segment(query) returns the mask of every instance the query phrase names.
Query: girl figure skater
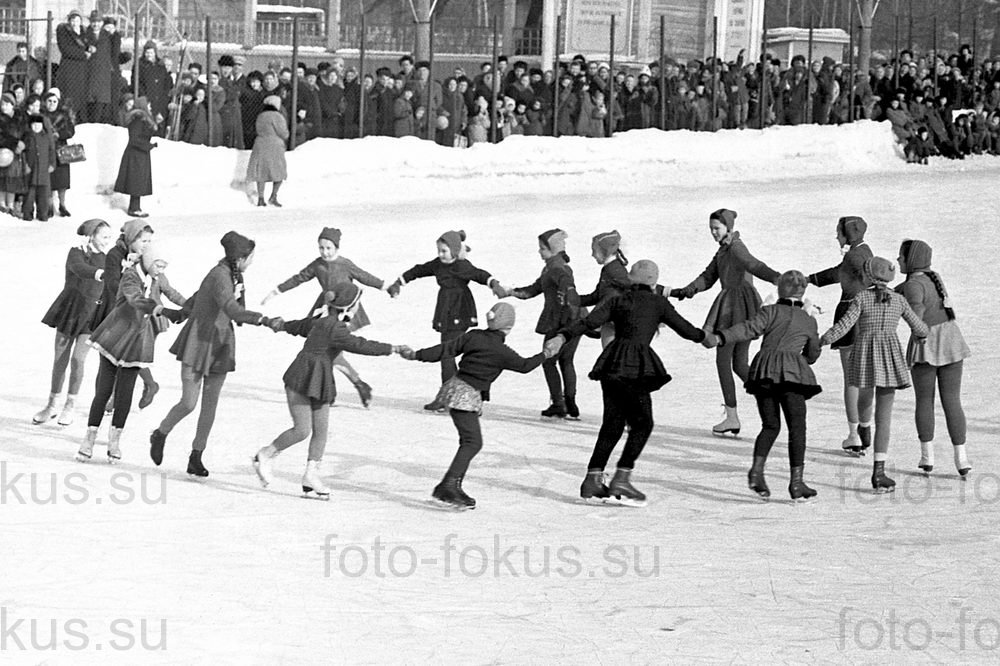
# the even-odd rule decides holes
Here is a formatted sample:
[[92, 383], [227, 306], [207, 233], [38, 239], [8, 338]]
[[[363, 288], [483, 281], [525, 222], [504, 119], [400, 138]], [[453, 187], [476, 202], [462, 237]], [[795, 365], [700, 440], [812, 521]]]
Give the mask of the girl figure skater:
[[[868, 226], [863, 218], [855, 216], [845, 216], [838, 220], [836, 234], [839, 247], [847, 248], [840, 264], [808, 276], [809, 283], [821, 287], [838, 283], [842, 289], [841, 297], [834, 314], [834, 322], [841, 318], [858, 292], [870, 286], [864, 272], [864, 263], [874, 255], [863, 238]], [[869, 406], [873, 404], [872, 389], [859, 389], [850, 385], [847, 379], [851, 349], [857, 329], [853, 328], [833, 344], [831, 348], [839, 350], [844, 379], [843, 397], [848, 423], [848, 436], [843, 440], [842, 447], [845, 453], [852, 456], [863, 455], [871, 445], [872, 412], [859, 413], [859, 392], [866, 392], [863, 402]]]
[[[431, 261], [414, 266], [402, 274], [388, 289], [390, 296], [397, 297], [402, 286], [419, 278], [435, 277], [439, 288], [433, 319], [433, 328], [440, 333], [442, 344], [456, 338], [478, 324], [476, 304], [468, 284], [472, 281], [488, 286], [500, 297], [505, 293], [499, 282], [487, 272], [475, 266], [465, 258], [469, 248], [465, 245], [466, 235], [464, 231], [447, 231], [436, 240], [438, 256]], [[441, 378], [443, 384], [456, 374], [457, 368], [454, 356], [441, 356]], [[425, 411], [444, 412], [448, 407], [436, 398], [424, 406]]]
[[559, 343], [550, 340], [545, 343], [543, 351], [527, 359], [520, 356], [503, 342], [515, 324], [515, 310], [510, 304], [501, 302], [494, 305], [487, 315], [487, 328], [469, 331], [435, 346], [417, 351], [404, 349], [400, 352], [406, 359], [430, 362], [461, 356], [457, 372], [444, 383], [435, 399], [448, 409], [459, 435], [459, 447], [444, 478], [434, 489], [432, 495], [436, 500], [460, 509], [474, 509], [477, 501], [465, 493], [462, 487], [463, 480], [471, 461], [481, 449], [483, 444], [479, 419], [484, 401], [490, 400], [490, 387], [505, 369], [527, 374], [558, 352]]
[[70, 372], [68, 393], [64, 404], [58, 415], [57, 424], [65, 426], [73, 423], [75, 402], [82, 384], [86, 358], [89, 348], [87, 342], [91, 334], [95, 313], [100, 304], [103, 287], [102, 279], [105, 271], [105, 253], [114, 241], [114, 235], [106, 221], [92, 218], [80, 225], [76, 232], [85, 239], [82, 246], [71, 248], [67, 256], [64, 287], [41, 321], [56, 330], [50, 396], [46, 406], [33, 416], [33, 424], [44, 424], [57, 416], [57, 405], [60, 401], [67, 368]]
[[[704, 327], [707, 331], [723, 330], [753, 317], [759, 312], [763, 300], [753, 285], [752, 275], [773, 284], [778, 280], [779, 273], [751, 255], [737, 232], [733, 230], [737, 212], [720, 208], [709, 216], [709, 227], [712, 237], [720, 246], [712, 260], [699, 277], [685, 287], [671, 290], [670, 295], [681, 300], [693, 297], [696, 293], [707, 290], [717, 281], [721, 282], [722, 290], [711, 306]], [[712, 427], [713, 434], [721, 436], [730, 433], [738, 435], [741, 425], [738, 417], [736, 391], [733, 372], [745, 383], [749, 376], [749, 340], [720, 346], [716, 352], [716, 368], [724, 399], [726, 419]]]
[[[568, 266], [569, 258], [565, 251], [567, 235], [565, 231], [557, 228], [542, 233], [538, 238], [538, 252], [545, 265], [539, 277], [530, 285], [509, 290], [506, 294], [519, 299], [528, 299], [544, 295], [544, 305], [535, 329], [546, 340], [553, 338], [562, 328], [579, 319], [580, 299], [576, 291], [572, 269]], [[577, 334], [566, 339], [559, 353], [546, 361], [542, 366], [550, 396], [550, 406], [540, 413], [544, 417], [579, 419], [580, 413], [575, 400], [577, 389], [577, 378], [573, 361], [581, 337]]]
[[142, 251], [141, 258], [122, 273], [115, 307], [91, 335], [90, 344], [100, 353], [100, 364], [95, 387], [95, 394], [90, 408], [87, 432], [76, 457], [83, 463], [91, 459], [98, 431], [108, 402], [113, 399], [113, 413], [108, 442], [108, 459], [111, 464], [117, 464], [121, 457], [120, 438], [131, 408], [135, 382], [142, 368], [147, 368], [153, 361], [156, 337], [167, 329], [168, 320], [163, 314], [162, 295], [181, 307], [187, 299], [170, 286], [164, 271], [168, 263], [156, 246], [148, 245]]
[[939, 390], [948, 430], [953, 447], [955, 465], [961, 477], [966, 477], [972, 469], [965, 450], [966, 434], [966, 420], [961, 401], [961, 385], [964, 359], [972, 355], [956, 322], [954, 311], [940, 275], [931, 269], [932, 248], [921, 240], [905, 240], [901, 245], [898, 259], [901, 272], [907, 275], [906, 280], [895, 289], [905, 297], [909, 305], [929, 328], [926, 342], [922, 343], [912, 335], [908, 344], [906, 358], [910, 366], [916, 400], [915, 419], [921, 450], [921, 457], [918, 467], [928, 474], [935, 464], [933, 444], [935, 425], [934, 405], [936, 388]]
[[[324, 305], [326, 291], [338, 292], [345, 283], [357, 282], [384, 291], [386, 287], [385, 281], [356, 266], [351, 260], [339, 255], [339, 248], [341, 240], [341, 231], [335, 228], [325, 227], [318, 237], [319, 256], [298, 273], [281, 283], [262, 300], [261, 306], [276, 296], [315, 278], [319, 283], [322, 290], [310, 312], [310, 316]], [[364, 407], [368, 407], [372, 398], [372, 387], [362, 380], [359, 374], [341, 353], [334, 360], [333, 366], [340, 370], [351, 382], [358, 392]], [[359, 305], [357, 313], [346, 320], [349, 330], [353, 332], [367, 326], [371, 323], [363, 307]]]
[[806, 446], [806, 401], [822, 391], [810, 366], [821, 356], [816, 320], [803, 309], [803, 296], [808, 283], [806, 277], [797, 270], [784, 272], [778, 279], [778, 302], [764, 306], [753, 318], [717, 333], [721, 345], [764, 337], [761, 346], [750, 367], [746, 390], [756, 398], [763, 427], [755, 440], [752, 466], [748, 474], [748, 487], [765, 500], [771, 495], [763, 473], [767, 457], [780, 431], [782, 412], [789, 432], [790, 483], [788, 488], [791, 498], [796, 501], [805, 501], [815, 496], [817, 492], [803, 482], [804, 459]]
[[[904, 297], [887, 288], [887, 283], [894, 279], [895, 271], [891, 261], [880, 257], [873, 257], [864, 263], [865, 276], [872, 286], [857, 294], [842, 317], [820, 338], [821, 344], [826, 345], [839, 339], [858, 323], [855, 341], [850, 352], [848, 382], [859, 389], [873, 388], [875, 402], [874, 463], [872, 479], [873, 490], [878, 493], [893, 492], [895, 481], [886, 476], [884, 471], [891, 433], [891, 420], [895, 391], [910, 386], [910, 375], [896, 332], [900, 317], [905, 320], [916, 338], [926, 338], [929, 328], [911, 308]], [[872, 407], [865, 397], [872, 393], [859, 393], [859, 411], [864, 414]]]
[[[631, 287], [627, 266], [628, 260], [620, 249], [621, 237], [617, 230], [599, 234], [592, 238], [592, 256], [597, 263], [602, 266], [598, 283], [594, 292], [580, 296], [580, 307], [594, 307], [606, 299], [620, 295]], [[600, 335], [602, 346], [607, 348], [614, 336], [614, 326], [610, 321], [601, 326]]]
[[[711, 347], [717, 346], [714, 335], [696, 327], [679, 315], [665, 297], [653, 293], [659, 276], [658, 266], [648, 259], [635, 262], [629, 274], [631, 288], [619, 296], [604, 300], [585, 319], [572, 322], [558, 332], [555, 339], [562, 341], [572, 339], [584, 331], [612, 323], [615, 337], [597, 359], [588, 377], [601, 383], [604, 405], [603, 420], [580, 492], [581, 498], [588, 501], [608, 501], [613, 499], [630, 506], [645, 506], [646, 496], [631, 484], [630, 475], [653, 429], [651, 393], [658, 390], [672, 379], [649, 344], [663, 323], [684, 338]], [[613, 451], [628, 425], [629, 433], [610, 486], [604, 484], [604, 470]]]
[[185, 306], [191, 314], [170, 350], [181, 363], [182, 396], [150, 436], [150, 457], [157, 466], [161, 465], [166, 439], [175, 426], [195, 409], [201, 391], [202, 403], [187, 469], [189, 476], [206, 477], [210, 474], [203, 464], [202, 458], [213, 423], [220, 393], [228, 372], [235, 371], [235, 336], [233, 323], [245, 323], [279, 329], [282, 322], [280, 318], [270, 319], [259, 313], [245, 309], [243, 274], [253, 261], [255, 242], [234, 231], [229, 231], [220, 239], [226, 255], [205, 277], [196, 293]]
[[305, 473], [302, 479], [302, 489], [305, 497], [329, 500], [330, 491], [321, 478], [320, 465], [326, 448], [329, 426], [329, 411], [336, 398], [336, 387], [332, 370], [343, 351], [372, 356], [385, 356], [399, 352], [404, 348], [353, 336], [350, 322], [363, 311], [360, 304], [361, 290], [356, 284], [346, 281], [337, 284], [338, 291], [327, 290], [323, 295], [327, 310], [326, 316], [285, 322], [281, 330], [293, 335], [306, 336], [303, 347], [283, 376], [287, 401], [293, 424], [270, 444], [260, 449], [253, 458], [253, 466], [264, 488], [273, 481], [273, 459], [281, 452], [309, 437], [309, 446]]

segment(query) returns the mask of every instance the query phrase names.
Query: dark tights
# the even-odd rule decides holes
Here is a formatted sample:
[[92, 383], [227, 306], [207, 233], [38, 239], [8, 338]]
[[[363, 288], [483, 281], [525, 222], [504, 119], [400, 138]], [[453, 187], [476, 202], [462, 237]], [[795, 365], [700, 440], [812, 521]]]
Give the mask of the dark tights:
[[[550, 394], [550, 398], [553, 403], [563, 403], [566, 395], [575, 399], [577, 388], [577, 378], [574, 365], [574, 356], [580, 341], [580, 335], [566, 342], [557, 355], [545, 360], [542, 367]], [[550, 339], [547, 335], [546, 340]]]
[[716, 358], [717, 372], [723, 394], [725, 406], [737, 407], [736, 386], [733, 376], [734, 372], [742, 382], [746, 382], [749, 376], [749, 342], [737, 342], [718, 347], [716, 351]]
[[953, 445], [961, 445], [966, 443], [966, 419], [961, 402], [961, 387], [963, 368], [963, 361], [943, 366], [934, 366], [924, 363], [916, 363], [911, 370], [916, 400], [916, 425], [920, 441], [927, 442], [934, 440], [935, 430], [935, 389], [939, 388], [941, 401], [950, 438]]
[[784, 413], [789, 433], [789, 458], [791, 467], [803, 466], [806, 446], [806, 400], [801, 394], [790, 392], [769, 392], [755, 395], [762, 424], [762, 428], [756, 439], [754, 447], [754, 457], [767, 457], [781, 429], [781, 413]]
[[139, 368], [133, 367], [119, 367], [101, 354], [98, 373], [95, 386], [95, 395], [90, 408], [88, 420], [88, 426], [96, 427], [101, 425], [106, 406], [110, 398], [114, 394], [114, 407], [112, 419], [112, 426], [116, 428], [124, 428], [132, 404], [134, 388], [139, 372]]
[[448, 470], [447, 476], [464, 477], [471, 461], [479, 452], [483, 445], [478, 413], [474, 412], [450, 409], [451, 417], [459, 434], [459, 447]]
[[603, 421], [589, 465], [589, 469], [604, 469], [627, 424], [630, 428], [624, 449], [618, 463], [619, 468], [632, 469], [643, 449], [653, 429], [652, 403], [650, 393], [636, 388], [629, 383], [604, 378], [601, 382], [604, 404]]

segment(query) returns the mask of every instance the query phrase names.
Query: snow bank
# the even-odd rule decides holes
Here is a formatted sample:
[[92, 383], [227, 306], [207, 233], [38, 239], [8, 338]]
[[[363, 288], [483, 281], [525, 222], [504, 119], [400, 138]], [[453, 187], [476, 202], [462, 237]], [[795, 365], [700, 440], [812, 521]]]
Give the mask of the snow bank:
[[[288, 155], [290, 180], [283, 192], [285, 203], [333, 204], [351, 195], [404, 201], [421, 199], [431, 193], [476, 196], [484, 191], [472, 182], [480, 178], [507, 191], [533, 193], [551, 191], [555, 182], [563, 192], [606, 186], [609, 177], [634, 186], [649, 187], [672, 183], [694, 186], [707, 181], [755, 181], [835, 174], [861, 174], [896, 170], [903, 166], [902, 155], [894, 143], [889, 123], [862, 122], [840, 127], [802, 126], [712, 133], [632, 131], [604, 141], [574, 137], [513, 137], [498, 145], [480, 144], [466, 150], [449, 149], [415, 138], [370, 137], [363, 140], [313, 140]], [[191, 212], [191, 201], [196, 202], [198, 212], [244, 209], [253, 185], [244, 182], [248, 152], [163, 141], [153, 153], [154, 195], [142, 207], [162, 214]], [[84, 144], [90, 160], [73, 168], [74, 200], [95, 209], [124, 206], [124, 196], [111, 194], [127, 136], [125, 129], [99, 125], [79, 126], [76, 138]]]

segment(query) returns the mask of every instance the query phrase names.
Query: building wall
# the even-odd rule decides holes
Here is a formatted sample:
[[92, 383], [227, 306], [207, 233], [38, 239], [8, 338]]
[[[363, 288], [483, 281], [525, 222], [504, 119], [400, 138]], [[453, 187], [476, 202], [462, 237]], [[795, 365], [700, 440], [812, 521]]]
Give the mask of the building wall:
[[654, 60], [660, 52], [659, 28], [661, 15], [666, 17], [664, 50], [667, 56], [685, 62], [691, 59], [702, 59], [711, 53], [711, 26], [715, 0], [640, 0], [640, 4], [648, 3], [649, 11], [649, 28], [645, 35], [645, 39], [640, 35], [639, 54], [646, 54], [645, 60]]

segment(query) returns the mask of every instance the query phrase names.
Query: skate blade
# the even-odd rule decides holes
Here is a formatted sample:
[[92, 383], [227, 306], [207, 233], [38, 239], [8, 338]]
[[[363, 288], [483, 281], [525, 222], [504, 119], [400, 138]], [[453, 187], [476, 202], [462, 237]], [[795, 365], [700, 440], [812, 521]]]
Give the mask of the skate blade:
[[47, 423], [52, 420], [56, 418], [56, 417], [55, 413], [47, 419], [43, 420], [38, 420], [33, 417], [31, 422], [35, 425], [41, 425]]
[[303, 489], [302, 498], [323, 501], [330, 501], [330, 493], [319, 493], [311, 489]]
[[589, 497], [581, 497], [581, 503], [593, 505], [599, 505], [618, 504], [619, 502], [613, 498], [609, 497], [602, 497], [593, 496]]
[[842, 450], [845, 455], [849, 457], [856, 458], [862, 457], [863, 455], [860, 448], [855, 448], [843, 448]]
[[972, 468], [965, 468], [958, 471], [960, 477], [964, 480], [968, 479], [971, 474]]
[[762, 501], [766, 502], [770, 500], [770, 494], [766, 495], [756, 491], [752, 489], [750, 490], [754, 497], [758, 498]]
[[738, 438], [739, 433], [741, 429], [734, 429], [730, 430], [718, 431], [713, 429], [712, 434], [717, 437], [725, 437], [730, 436], [734, 438]]
[[268, 488], [269, 484], [268, 480], [260, 473], [259, 463], [255, 455], [255, 457], [251, 459], [252, 466], [257, 477], [263, 488]]
[[109, 456], [108, 459], [108, 463], [111, 465], [118, 465], [120, 462], [120, 457], [117, 458]]
[[637, 500], [625, 497], [611, 497], [612, 502], [624, 506], [636, 508], [642, 508], [647, 506], [647, 500]]
[[92, 458], [92, 456], [86, 455], [82, 453], [77, 452], [74, 457], [76, 461], [83, 463], [89, 462]]
[[563, 418], [568, 421], [579, 421], [582, 419], [578, 416], [571, 416], [567, 415], [567, 416]]
[[873, 489], [873, 494], [888, 494], [894, 492], [895, 486], [885, 488], [887, 487], [881, 487]]
[[462, 512], [475, 509], [475, 506], [469, 506], [451, 503], [432, 497], [429, 502], [436, 507], [459, 512]]
[[816, 496], [811, 497], [804, 497], [792, 498], [792, 502], [795, 504], [811, 504], [815, 502]]

